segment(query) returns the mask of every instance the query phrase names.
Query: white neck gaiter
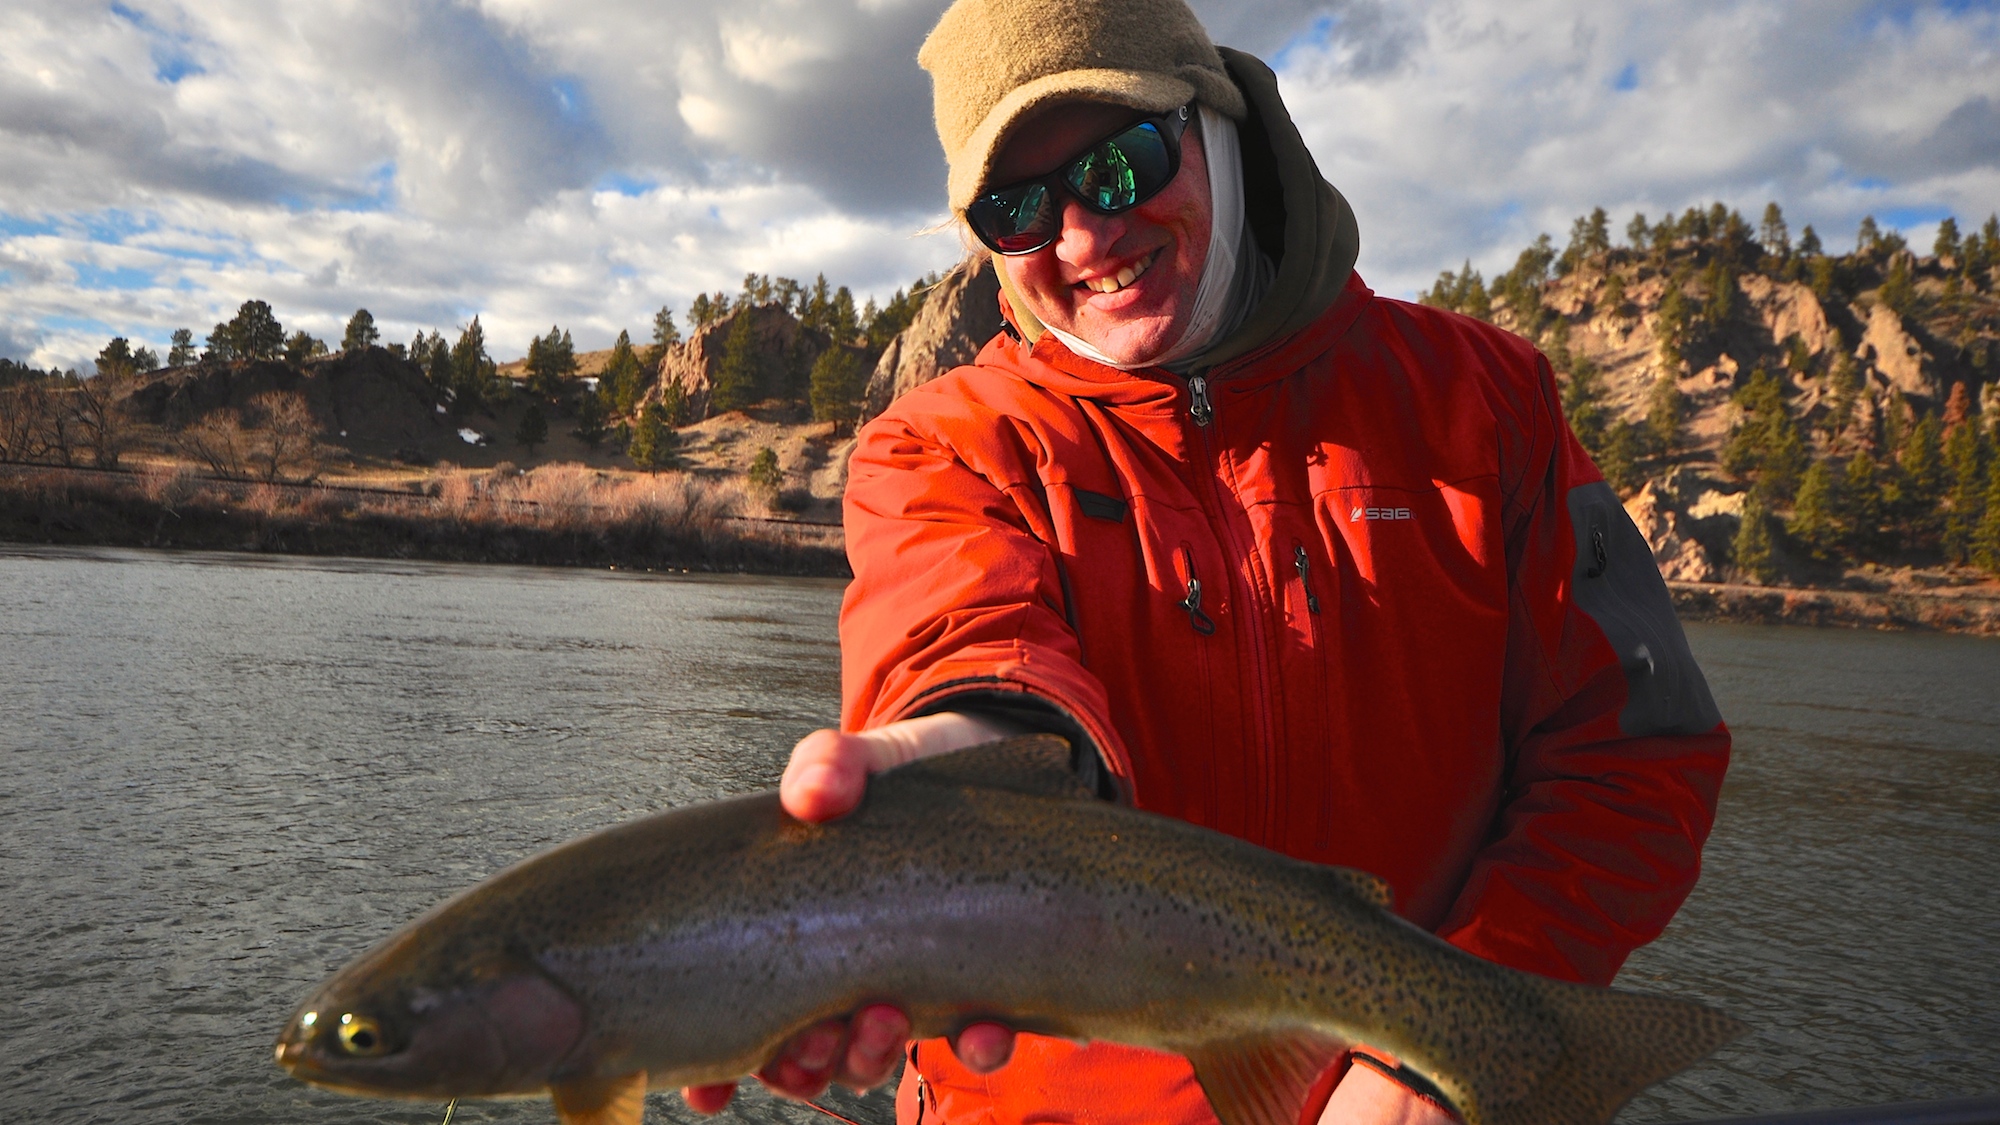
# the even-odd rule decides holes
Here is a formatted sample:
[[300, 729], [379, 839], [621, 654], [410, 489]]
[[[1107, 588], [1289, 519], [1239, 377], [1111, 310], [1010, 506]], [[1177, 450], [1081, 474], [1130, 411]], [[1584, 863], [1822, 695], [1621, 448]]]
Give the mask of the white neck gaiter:
[[1048, 330], [1076, 355], [1123, 371], [1158, 366], [1181, 371], [1241, 323], [1269, 283], [1273, 269], [1258, 249], [1246, 219], [1241, 154], [1237, 130], [1232, 120], [1202, 104], [1198, 109], [1212, 201], [1211, 237], [1195, 301], [1180, 339], [1160, 356], [1141, 363], [1117, 363], [1086, 341], [1049, 325]]

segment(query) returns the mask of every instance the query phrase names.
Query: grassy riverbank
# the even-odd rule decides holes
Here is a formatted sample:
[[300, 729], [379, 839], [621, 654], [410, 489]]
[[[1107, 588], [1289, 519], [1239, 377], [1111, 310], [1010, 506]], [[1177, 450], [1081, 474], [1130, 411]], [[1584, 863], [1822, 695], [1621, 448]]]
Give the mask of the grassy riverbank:
[[132, 473], [14, 465], [0, 466], [0, 540], [35, 543], [171, 548], [521, 564], [845, 577], [848, 572], [837, 528], [745, 515], [741, 487], [684, 474], [609, 474], [561, 463], [522, 474], [447, 470], [407, 482], [403, 488], [259, 483], [205, 478], [183, 466], [155, 465]]

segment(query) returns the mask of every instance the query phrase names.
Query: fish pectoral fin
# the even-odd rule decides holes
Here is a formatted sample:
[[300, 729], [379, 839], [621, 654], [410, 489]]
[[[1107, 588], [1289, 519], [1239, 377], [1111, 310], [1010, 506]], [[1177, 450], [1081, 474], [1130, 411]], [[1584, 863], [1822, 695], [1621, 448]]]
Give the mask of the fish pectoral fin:
[[1197, 1078], [1222, 1125], [1296, 1125], [1315, 1083], [1348, 1051], [1348, 1042], [1308, 1029], [1290, 1030], [1211, 1043], [1187, 1052]]
[[550, 1091], [561, 1125], [638, 1125], [642, 1122], [648, 1078], [643, 1070], [626, 1075], [604, 1079], [585, 1079], [551, 1087]]
[[1068, 740], [1048, 733], [1014, 737], [914, 761], [885, 772], [884, 778], [929, 780], [954, 785], [971, 785], [1002, 789], [1038, 796], [1095, 800], [1095, 795], [1078, 774], [1073, 764], [1074, 752]]

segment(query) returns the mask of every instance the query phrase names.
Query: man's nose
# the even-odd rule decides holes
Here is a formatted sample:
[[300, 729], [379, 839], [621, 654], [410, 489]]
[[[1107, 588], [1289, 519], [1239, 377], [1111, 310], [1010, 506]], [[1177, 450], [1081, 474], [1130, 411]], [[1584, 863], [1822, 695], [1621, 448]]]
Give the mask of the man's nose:
[[1086, 268], [1109, 254], [1114, 244], [1124, 231], [1125, 221], [1122, 215], [1102, 215], [1084, 206], [1080, 201], [1071, 198], [1064, 201], [1061, 232], [1055, 245], [1058, 258], [1065, 263], [1078, 268]]

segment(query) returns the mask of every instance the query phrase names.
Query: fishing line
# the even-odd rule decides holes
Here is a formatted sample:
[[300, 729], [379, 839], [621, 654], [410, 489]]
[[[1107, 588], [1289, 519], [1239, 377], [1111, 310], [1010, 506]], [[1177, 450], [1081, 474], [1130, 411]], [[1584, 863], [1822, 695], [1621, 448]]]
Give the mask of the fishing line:
[[847, 1125], [859, 1125], [861, 1124], [814, 1101], [807, 1100], [805, 1104]]
[[456, 1098], [452, 1098], [448, 1103], [446, 1111], [441, 1125], [449, 1125], [454, 1115], [456, 1103]]

